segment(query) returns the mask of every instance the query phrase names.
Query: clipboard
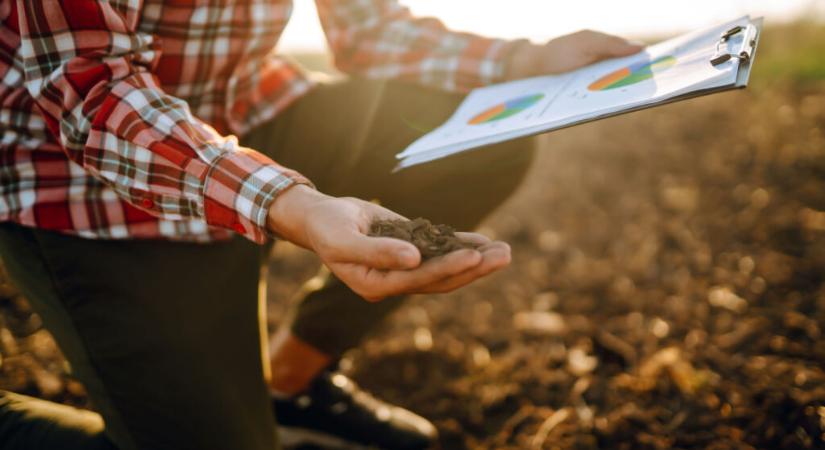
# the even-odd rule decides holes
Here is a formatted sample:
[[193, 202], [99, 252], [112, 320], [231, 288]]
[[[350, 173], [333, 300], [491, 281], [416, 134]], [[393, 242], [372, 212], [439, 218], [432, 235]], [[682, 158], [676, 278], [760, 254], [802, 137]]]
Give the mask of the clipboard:
[[[763, 26], [764, 18], [759, 18], [754, 20], [749, 24], [745, 26], [736, 26], [723, 33], [717, 46], [717, 54], [710, 61], [712, 65], [716, 66], [732, 59], [739, 59], [740, 70], [737, 82], [738, 87], [743, 87], [747, 86], [750, 76], [752, 63], [755, 58], [761, 30]], [[741, 42], [736, 42], [736, 36], [741, 36]]]
[[[723, 33], [717, 46], [717, 53], [710, 62], [712, 65], [717, 66], [734, 58], [738, 59], [742, 65], [750, 62], [754, 48], [757, 44], [757, 28], [753, 23], [745, 26], [736, 26]], [[722, 49], [723, 46], [728, 47], [732, 40], [737, 35], [742, 35], [742, 41], [738, 49], [731, 51], [726, 48]]]
[[[697, 64], [711, 71], [735, 70], [732, 78], [721, 84], [688, 86], [682, 89], [644, 101], [631, 102], [603, 110], [595, 109], [590, 113], [567, 117], [562, 120], [549, 121], [511, 129], [499, 126], [495, 133], [487, 135], [453, 137], [472, 127], [466, 126], [466, 116], [462, 117], [463, 110], [468, 109], [473, 100], [489, 92], [501, 92], [496, 90], [508, 89], [508, 85], [529, 84], [534, 80], [548, 79], [551, 84], [554, 77], [539, 77], [480, 88], [472, 92], [459, 107], [450, 119], [441, 126], [422, 136], [396, 157], [399, 161], [393, 172], [440, 159], [454, 154], [487, 146], [518, 138], [546, 133], [598, 120], [702, 96], [735, 89], [741, 89], [747, 86], [755, 59], [763, 24], [763, 18], [752, 19], [746, 16], [730, 23], [687, 34], [653, 46], [665, 45], [672, 42], [684, 44], [699, 39], [708, 44], [704, 62], [697, 60]], [[607, 70], [612, 67], [610, 61], [596, 64], [592, 69]], [[473, 106], [490, 106], [480, 104], [477, 100]], [[442, 139], [441, 135], [454, 140]], [[592, 68], [579, 69], [585, 71]]]

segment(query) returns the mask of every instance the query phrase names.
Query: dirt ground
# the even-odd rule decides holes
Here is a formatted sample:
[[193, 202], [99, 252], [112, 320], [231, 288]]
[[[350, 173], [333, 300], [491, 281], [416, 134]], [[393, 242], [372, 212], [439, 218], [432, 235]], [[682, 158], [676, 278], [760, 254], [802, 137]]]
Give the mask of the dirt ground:
[[[372, 337], [343, 361], [343, 368], [374, 393], [428, 416], [440, 427], [442, 449], [782, 449], [825, 448], [825, 184], [825, 82], [790, 83], [777, 81], [755, 85], [747, 91], [723, 94], [581, 126], [541, 137], [542, 152], [521, 190], [484, 225], [483, 232], [513, 244], [514, 263], [500, 274], [451, 295], [414, 297]], [[0, 387], [80, 405], [85, 403], [82, 386], [65, 375], [59, 352], [23, 299], [6, 284], [0, 287]], [[317, 268], [313, 256], [281, 244], [271, 264], [270, 321], [274, 324], [282, 317], [289, 295]]]
[[547, 136], [537, 165], [521, 192], [486, 224], [490, 232], [513, 245], [515, 259], [511, 268], [492, 279], [450, 296], [415, 298], [380, 334], [352, 358], [352, 371], [364, 386], [437, 420], [444, 448], [608, 448], [612, 449], [729, 448], [825, 448], [825, 340], [822, 336], [825, 314], [825, 90], [806, 91], [732, 93], [616, 119]]

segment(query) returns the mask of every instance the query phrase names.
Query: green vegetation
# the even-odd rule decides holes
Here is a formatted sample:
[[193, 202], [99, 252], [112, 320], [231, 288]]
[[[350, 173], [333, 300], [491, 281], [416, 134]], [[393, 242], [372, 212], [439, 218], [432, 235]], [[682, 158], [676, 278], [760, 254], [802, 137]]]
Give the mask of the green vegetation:
[[808, 83], [812, 82], [825, 81], [825, 25], [809, 22], [799, 22], [794, 24], [775, 27], [768, 26], [764, 31], [757, 57], [757, 61], [753, 78], [755, 82], [774, 81], [797, 82]]

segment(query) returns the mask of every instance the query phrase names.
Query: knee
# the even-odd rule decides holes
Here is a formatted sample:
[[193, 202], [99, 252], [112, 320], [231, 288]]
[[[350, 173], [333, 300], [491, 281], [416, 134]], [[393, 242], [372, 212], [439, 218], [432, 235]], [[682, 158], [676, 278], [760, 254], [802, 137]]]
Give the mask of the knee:
[[509, 146], [508, 153], [512, 156], [511, 161], [514, 171], [525, 174], [533, 164], [538, 146], [538, 137], [526, 137], [509, 142], [504, 144]]
[[480, 150], [478, 155], [467, 155], [473, 157], [477, 157], [473, 165], [477, 168], [483, 167], [484, 171], [494, 172], [497, 176], [518, 183], [526, 174], [532, 166], [538, 145], [538, 139], [535, 137], [527, 137], [493, 145], [489, 148]]

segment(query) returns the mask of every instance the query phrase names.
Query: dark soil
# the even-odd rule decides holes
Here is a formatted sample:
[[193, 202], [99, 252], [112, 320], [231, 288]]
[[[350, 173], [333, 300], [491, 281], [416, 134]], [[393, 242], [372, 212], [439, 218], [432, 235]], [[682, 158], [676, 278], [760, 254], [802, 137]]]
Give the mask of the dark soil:
[[424, 260], [443, 255], [458, 250], [466, 248], [477, 248], [475, 244], [463, 241], [456, 236], [453, 228], [445, 224], [433, 225], [429, 220], [422, 218], [417, 218], [413, 220], [379, 220], [371, 224], [369, 235], [373, 236], [394, 238], [408, 241], [418, 248]]

